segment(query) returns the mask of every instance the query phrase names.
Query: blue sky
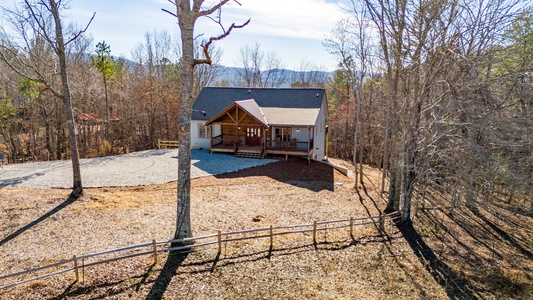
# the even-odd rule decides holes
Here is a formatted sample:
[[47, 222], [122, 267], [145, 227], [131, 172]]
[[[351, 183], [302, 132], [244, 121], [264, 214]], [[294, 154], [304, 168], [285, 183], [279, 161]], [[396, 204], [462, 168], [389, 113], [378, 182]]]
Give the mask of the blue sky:
[[[298, 69], [303, 59], [328, 71], [334, 70], [337, 64], [334, 57], [321, 45], [323, 41], [343, 15], [343, 10], [337, 5], [335, 0], [240, 0], [242, 7], [233, 2], [225, 6], [222, 13], [223, 21], [226, 28], [233, 22], [242, 23], [251, 17], [251, 22], [247, 27], [235, 31], [224, 40], [217, 42], [217, 46], [223, 50], [222, 64], [228, 66], [238, 66], [239, 49], [247, 44], [252, 45], [259, 43], [263, 52], [275, 51], [288, 69]], [[113, 55], [131, 58], [131, 53], [137, 45], [143, 41], [146, 32], [161, 31], [165, 30], [173, 36], [178, 32], [177, 20], [160, 9], [164, 8], [173, 11], [174, 7], [166, 0], [70, 0], [71, 9], [64, 14], [69, 20], [83, 27], [95, 11], [96, 16], [87, 32], [92, 35], [95, 43], [105, 40], [111, 47]], [[205, 18], [198, 21], [195, 34], [204, 34], [204, 38], [221, 34], [220, 27], [209, 19]]]

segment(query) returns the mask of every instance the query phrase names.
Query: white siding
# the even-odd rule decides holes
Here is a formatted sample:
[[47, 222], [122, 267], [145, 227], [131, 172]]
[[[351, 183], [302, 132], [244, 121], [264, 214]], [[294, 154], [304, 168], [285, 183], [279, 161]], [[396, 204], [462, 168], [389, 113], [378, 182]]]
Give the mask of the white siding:
[[213, 124], [212, 129], [213, 133], [213, 137], [220, 136], [222, 134], [221, 129], [221, 125], [219, 124]]
[[[206, 149], [210, 149], [210, 138], [199, 138], [199, 127], [200, 125], [205, 123], [205, 121], [201, 120], [192, 120], [191, 123], [191, 148], [193, 149], [197, 149], [201, 148]], [[213, 131], [212, 136], [217, 136], [221, 134], [221, 128], [220, 124], [213, 124], [213, 125], [212, 129]]]
[[[310, 136], [312, 137], [309, 132], [309, 131], [313, 129], [305, 127], [304, 127], [295, 127], [297, 128], [292, 128], [291, 137], [291, 138], [295, 138], [299, 142], [308, 142]], [[300, 148], [305, 148], [308, 147], [304, 144], [298, 144], [297, 147]]]
[[316, 123], [315, 122], [314, 150], [315, 160], [322, 160], [326, 158], [326, 127], [327, 109], [325, 101], [323, 101]]
[[205, 123], [205, 121], [193, 120], [191, 120], [191, 147], [192, 149], [196, 149], [200, 148], [209, 149], [210, 147], [210, 139], [208, 138], [199, 138], [199, 127], [200, 125]]

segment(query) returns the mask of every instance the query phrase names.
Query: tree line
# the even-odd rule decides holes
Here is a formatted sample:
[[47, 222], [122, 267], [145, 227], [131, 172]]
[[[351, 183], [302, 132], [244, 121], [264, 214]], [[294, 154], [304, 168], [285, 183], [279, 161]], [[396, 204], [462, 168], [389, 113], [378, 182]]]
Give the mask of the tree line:
[[[388, 193], [388, 210], [402, 209], [407, 220], [413, 200], [423, 199], [424, 189], [431, 186], [447, 189], [453, 196], [452, 208], [463, 198], [470, 206], [478, 198], [495, 194], [505, 195], [509, 202], [526, 199], [533, 206], [531, 183], [533, 169], [531, 108], [533, 103], [531, 79], [533, 59], [532, 8], [518, 0], [481, 1], [443, 0], [410, 1], [367, 0], [349, 2], [349, 17], [339, 21], [323, 45], [339, 60], [339, 67], [330, 78], [320, 68], [305, 60], [290, 77], [284, 63], [275, 52], [264, 52], [258, 43], [242, 47], [238, 61], [238, 75], [234, 78], [225, 77], [219, 64], [223, 51], [215, 47], [206, 47], [211, 64], [198, 64], [193, 70], [192, 96], [197, 95], [203, 86], [291, 87], [325, 87], [329, 103], [329, 156], [352, 160], [356, 165], [357, 188], [364, 180], [361, 164], [369, 164], [383, 169], [381, 190]], [[158, 138], [174, 140], [178, 137], [182, 82], [182, 44], [167, 32], [149, 32], [133, 51], [131, 60], [112, 57], [111, 46], [104, 41], [96, 43], [75, 25], [67, 26], [68, 36], [74, 36], [62, 48], [57, 46], [52, 18], [41, 17], [33, 8], [57, 2], [44, 0], [28, 2], [16, 10], [3, 8], [5, 19], [0, 38], [0, 138], [7, 149], [11, 161], [71, 159], [73, 145], [69, 118], [61, 91], [61, 58], [57, 50], [63, 50], [72, 104], [72, 116], [79, 157], [96, 157], [154, 148]], [[205, 41], [197, 41], [193, 48], [195, 58], [203, 58]], [[49, 30], [47, 35], [42, 35], [42, 29]]]
[[[132, 50], [132, 60], [112, 56], [111, 46], [104, 41], [95, 44], [90, 37], [83, 35], [67, 47], [68, 72], [80, 157], [85, 158], [119, 154], [155, 148], [158, 139], [177, 140], [180, 91], [180, 47], [168, 32], [146, 32], [145, 39]], [[10, 162], [70, 159], [67, 131], [67, 123], [62, 104], [45, 84], [19, 75], [5, 63], [0, 63], [0, 136], [9, 152]], [[236, 76], [227, 76], [219, 63], [223, 55], [222, 50], [215, 47], [210, 47], [211, 65], [199, 65], [195, 68], [193, 94], [197, 95], [203, 86], [256, 87], [303, 87], [326, 86], [327, 72], [307, 61], [302, 61], [297, 71], [289, 73], [274, 51], [266, 55], [257, 43], [253, 46], [248, 45], [241, 48], [240, 67], [236, 68]], [[23, 54], [24, 59], [30, 58], [47, 74], [55, 74], [55, 59], [51, 46], [39, 39], [24, 46], [29, 50]], [[18, 45], [9, 45], [6, 41], [13, 40], [10, 36], [4, 35], [4, 52], [17, 52]], [[200, 56], [200, 43], [195, 43], [195, 55]]]
[[[509, 203], [528, 202], [533, 210], [532, 188], [533, 168], [533, 120], [532, 116], [533, 98], [532, 74], [533, 62], [533, 9], [522, 1], [510, 0], [487, 1], [437, 0], [415, 1], [364, 0], [350, 2], [350, 16], [339, 22], [323, 44], [339, 59], [341, 67], [327, 85], [332, 114], [330, 145], [330, 154], [353, 160], [358, 165], [365, 163], [380, 167], [383, 171], [381, 191], [387, 191], [387, 211], [403, 209], [405, 221], [409, 219], [411, 207], [422, 203], [426, 189], [437, 188], [452, 194], [450, 214], [458, 203], [463, 202], [472, 207], [482, 199], [489, 199], [497, 195]], [[361, 167], [357, 175], [356, 186], [364, 181]]]

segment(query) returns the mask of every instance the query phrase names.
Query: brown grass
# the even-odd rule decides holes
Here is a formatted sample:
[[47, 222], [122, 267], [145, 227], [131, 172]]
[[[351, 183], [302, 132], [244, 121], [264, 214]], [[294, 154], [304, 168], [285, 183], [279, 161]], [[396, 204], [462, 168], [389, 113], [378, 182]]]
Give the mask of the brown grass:
[[[86, 269], [82, 282], [73, 283], [74, 274], [70, 273], [36, 281], [0, 291], [1, 299], [71, 298], [80, 299], [226, 299], [388, 299], [392, 298], [419, 299], [477, 298], [490, 299], [533, 299], [532, 219], [502, 206], [495, 206], [488, 201], [474, 210], [460, 205], [452, 217], [440, 210], [418, 211], [412, 227], [394, 228], [390, 240], [380, 236], [374, 225], [356, 227], [353, 241], [348, 235], [347, 228], [318, 233], [318, 246], [314, 248], [310, 234], [275, 237], [273, 251], [269, 252], [268, 239], [226, 243], [218, 260], [216, 245], [191, 252], [186, 257], [161, 255], [159, 264], [152, 265], [153, 259], [148, 256], [119, 261]], [[64, 203], [70, 191], [58, 190], [1, 189], [0, 196], [0, 275], [11, 273], [51, 263], [78, 255], [157, 240], [166, 240], [172, 237], [175, 224], [176, 183], [143, 187], [86, 189], [84, 196], [73, 203]], [[353, 187], [353, 178], [348, 178], [320, 163], [306, 164], [305, 160], [291, 160], [223, 175], [199, 178], [192, 181], [192, 219], [194, 235], [253, 228], [306, 223], [379, 214], [386, 204], [377, 194], [379, 171], [366, 167], [365, 191], [361, 189], [361, 199]], [[434, 194], [434, 202], [446, 209], [445, 196]], [[501, 217], [496, 225], [491, 216], [496, 209]], [[10, 281], [0, 279], [0, 285]]]

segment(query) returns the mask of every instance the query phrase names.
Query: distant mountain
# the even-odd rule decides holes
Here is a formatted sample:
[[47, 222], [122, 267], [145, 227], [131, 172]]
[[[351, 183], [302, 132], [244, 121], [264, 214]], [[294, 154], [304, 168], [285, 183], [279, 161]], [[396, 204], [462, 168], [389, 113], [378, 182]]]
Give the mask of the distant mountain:
[[[334, 72], [318, 71], [298, 71], [286, 69], [274, 69], [272, 70], [268, 70], [262, 71], [263, 80], [267, 80], [268, 73], [269, 74], [280, 77], [282, 76], [286, 79], [280, 87], [290, 87], [292, 82], [309, 82], [314, 85], [321, 82], [325, 83], [327, 79], [333, 77]], [[228, 67], [220, 65], [216, 67], [219, 67], [221, 69], [219, 77], [215, 82], [218, 83], [222, 81], [222, 80], [227, 81], [230, 85], [239, 82], [240, 74], [244, 74], [244, 68], [232, 67]]]
[[[275, 86], [285, 88], [290, 87], [293, 82], [310, 82], [313, 86], [321, 82], [325, 84], [327, 79], [333, 77], [334, 71], [330, 72], [322, 71], [298, 71], [286, 69], [275, 69], [262, 71], [263, 80], [266, 80], [268, 75], [286, 78], [281, 86]], [[230, 67], [220, 65], [215, 66], [220, 69], [218, 77], [214, 81], [216, 86], [223, 81], [227, 82], [230, 86], [235, 85], [240, 81], [240, 74], [244, 74], [244, 68]], [[131, 68], [138, 65], [139, 63], [123, 57], [112, 56], [113, 60], [117, 61], [121, 58], [127, 67]], [[89, 63], [94, 54], [85, 54], [82, 59]]]

